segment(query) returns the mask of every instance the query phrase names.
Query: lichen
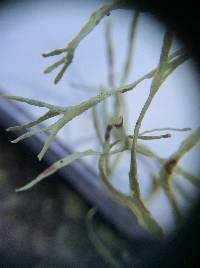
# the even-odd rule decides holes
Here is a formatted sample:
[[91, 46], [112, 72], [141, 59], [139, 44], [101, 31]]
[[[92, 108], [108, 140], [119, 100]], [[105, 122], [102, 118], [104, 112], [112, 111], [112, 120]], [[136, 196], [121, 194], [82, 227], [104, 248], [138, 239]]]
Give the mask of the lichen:
[[[59, 116], [58, 120], [49, 126], [31, 130], [23, 134], [11, 142], [16, 143], [32, 136], [45, 132], [50, 133], [42, 148], [38, 156], [39, 160], [41, 160], [61, 129], [72, 120], [91, 109], [93, 123], [97, 138], [101, 146], [101, 150], [97, 151], [90, 149], [80, 152], [75, 152], [54, 163], [48, 168], [27, 184], [15, 191], [24, 191], [29, 189], [38, 183], [79, 158], [91, 156], [99, 158], [99, 171], [101, 179], [108, 191], [120, 202], [126, 205], [136, 216], [139, 222], [150, 232], [154, 235], [159, 237], [163, 237], [163, 231], [159, 224], [153, 217], [148, 209], [140, 190], [140, 185], [138, 175], [137, 158], [137, 154], [141, 154], [146, 157], [156, 160], [161, 166], [160, 174], [153, 176], [153, 185], [151, 194], [154, 195], [160, 190], [164, 191], [174, 212], [175, 217], [178, 223], [180, 216], [180, 209], [176, 198], [176, 194], [172, 182], [174, 173], [180, 175], [189, 181], [195, 186], [200, 187], [199, 179], [182, 168], [178, 164], [182, 157], [200, 142], [200, 130], [199, 128], [187, 137], [178, 150], [168, 159], [164, 159], [151, 150], [145, 145], [139, 143], [139, 140], [153, 140], [172, 138], [172, 131], [190, 131], [191, 129], [187, 127], [182, 129], [169, 127], [152, 129], [140, 133], [140, 129], [144, 118], [152, 102], [163, 83], [172, 73], [190, 57], [184, 48], [179, 49], [171, 54], [171, 47], [174, 35], [172, 31], [167, 29], [164, 35], [160, 59], [157, 66], [142, 76], [132, 83], [127, 84], [127, 78], [130, 72], [132, 64], [132, 57], [137, 34], [137, 28], [140, 18], [140, 13], [138, 9], [133, 15], [126, 58], [122, 72], [120, 82], [118, 86], [115, 75], [114, 52], [114, 44], [112, 40], [112, 28], [111, 23], [108, 23], [105, 29], [106, 33], [107, 55], [108, 61], [108, 88], [99, 86], [99, 93], [95, 96], [78, 104], [71, 106], [56, 106], [41, 101], [18, 96], [0, 96], [9, 100], [13, 100], [49, 110], [33, 121], [23, 125], [8, 128], [7, 131], [16, 131], [30, 129], [51, 118]], [[62, 67], [55, 78], [55, 83], [58, 83], [72, 62], [76, 49], [82, 40], [101, 22], [102, 18], [114, 10], [120, 8], [124, 9], [131, 8], [129, 1], [120, 1], [118, 0], [105, 5], [93, 13], [89, 19], [79, 32], [68, 44], [65, 48], [57, 49], [42, 55], [45, 57], [56, 56], [64, 53], [63, 58], [54, 63], [45, 70], [47, 74], [60, 66]], [[126, 107], [124, 97], [125, 93], [130, 92], [136, 89], [138, 85], [146, 79], [152, 79], [148, 97], [135, 124], [133, 135], [127, 135], [125, 126], [126, 120]], [[129, 178], [130, 186], [130, 190], [128, 194], [124, 194], [113, 186], [111, 177], [121, 155], [125, 150], [131, 153]], [[110, 115], [107, 98], [114, 98], [115, 102], [114, 112]], [[103, 128], [97, 110], [97, 105], [101, 106], [103, 113]], [[167, 133], [155, 135], [145, 135], [156, 131], [158, 132], [167, 131]], [[109, 255], [110, 261], [116, 266], [115, 260]], [[114, 162], [111, 162], [111, 156], [115, 156]]]

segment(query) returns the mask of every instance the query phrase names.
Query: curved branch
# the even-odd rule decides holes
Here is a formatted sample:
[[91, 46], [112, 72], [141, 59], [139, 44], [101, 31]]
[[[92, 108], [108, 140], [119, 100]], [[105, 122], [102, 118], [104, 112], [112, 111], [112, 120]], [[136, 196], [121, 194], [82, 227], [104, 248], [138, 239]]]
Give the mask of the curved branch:
[[97, 26], [104, 16], [111, 14], [110, 13], [110, 12], [116, 9], [125, 8], [127, 8], [129, 5], [128, 1], [117, 0], [117, 1], [112, 2], [105, 5], [100, 8], [94, 12], [93, 12], [88, 21], [82, 28], [80, 31], [74, 38], [67, 46], [66, 48], [58, 49], [52, 51], [47, 53], [42, 53], [43, 57], [47, 57], [57, 55], [59, 55], [63, 53], [67, 54], [60, 60], [56, 62], [47, 68], [44, 72], [47, 73], [51, 72], [53, 70], [62, 64], [63, 64], [63, 66], [57, 75], [54, 81], [56, 85], [61, 79], [66, 70], [71, 63], [73, 59], [75, 51], [78, 46], [82, 40], [83, 39]]

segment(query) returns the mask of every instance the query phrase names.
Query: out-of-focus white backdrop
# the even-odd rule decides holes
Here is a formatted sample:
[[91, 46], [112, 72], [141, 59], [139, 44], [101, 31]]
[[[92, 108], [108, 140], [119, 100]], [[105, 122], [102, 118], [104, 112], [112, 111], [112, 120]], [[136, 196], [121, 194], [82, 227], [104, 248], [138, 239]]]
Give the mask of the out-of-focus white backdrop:
[[[109, 17], [104, 18], [100, 24], [82, 41], [77, 49], [73, 62], [58, 85], [53, 85], [53, 80], [58, 70], [48, 75], [43, 75], [43, 70], [57, 59], [57, 57], [47, 58], [42, 58], [41, 54], [56, 48], [64, 47], [75, 36], [94, 10], [102, 5], [103, 1], [59, 1], [19, 1], [6, 7], [1, 11], [0, 20], [0, 32], [1, 36], [0, 49], [1, 58], [0, 71], [0, 84], [11, 94], [40, 99], [56, 105], [74, 105], [97, 94], [100, 85], [106, 85], [108, 68], [106, 56], [105, 33], [105, 24], [106, 20], [112, 20], [115, 58], [115, 76], [120, 77], [123, 68], [126, 55], [129, 28], [133, 12], [122, 10], [113, 11]], [[194, 129], [199, 126], [199, 113], [200, 109], [199, 98], [198, 78], [194, 63], [190, 59], [176, 70], [165, 82], [155, 98], [149, 111], [146, 115], [141, 130], [165, 127], [172, 127], [179, 128], [190, 127]], [[132, 71], [128, 82], [132, 82], [153, 68], [158, 64], [165, 26], [160, 23], [148, 13], [142, 13], [140, 18]], [[68, 124], [58, 135], [59, 139], [75, 151], [87, 149], [100, 149], [96, 140], [91, 117], [91, 111], [88, 111]], [[133, 133], [135, 122], [148, 95], [151, 81], [150, 79], [143, 82], [132, 92], [125, 94], [129, 111], [127, 130], [129, 134]], [[189, 132], [183, 133], [173, 132], [173, 138], [153, 141], [143, 141], [163, 157], [167, 157], [177, 150], [182, 140], [187, 136]], [[164, 194], [160, 194], [150, 207], [153, 214], [159, 221], [164, 228], [169, 230], [173, 223], [171, 212]], [[130, 155], [125, 153], [113, 183], [125, 193], [128, 189], [128, 176]], [[182, 160], [181, 165], [197, 175], [199, 174], [199, 148], [196, 148]], [[144, 195], [148, 192], [151, 181], [149, 177], [149, 167], [145, 161], [139, 161], [139, 173], [141, 188]], [[95, 87], [92, 91], [77, 90], [70, 86], [70, 81]], [[43, 110], [21, 104], [34, 118], [43, 112]], [[83, 161], [97, 170], [97, 158], [88, 158]], [[196, 190], [188, 183], [184, 182], [183, 186], [194, 195]], [[183, 45], [175, 39], [173, 50]], [[187, 208], [187, 204], [181, 198], [180, 203], [183, 208]], [[154, 171], [157, 168], [153, 165]]]

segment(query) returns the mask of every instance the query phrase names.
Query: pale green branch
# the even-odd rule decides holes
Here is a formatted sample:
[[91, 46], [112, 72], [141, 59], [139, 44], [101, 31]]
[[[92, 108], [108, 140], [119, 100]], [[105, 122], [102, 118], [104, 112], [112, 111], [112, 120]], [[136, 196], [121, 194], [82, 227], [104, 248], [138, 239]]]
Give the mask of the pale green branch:
[[[103, 148], [103, 153], [100, 155], [99, 164], [100, 177], [101, 177], [104, 184], [110, 193], [120, 202], [126, 205], [133, 211], [136, 216], [138, 220], [148, 231], [156, 236], [161, 238], [163, 235], [163, 230], [152, 216], [150, 212], [146, 207], [140, 196], [137, 196], [127, 195], [121, 192], [115, 188], [112, 184], [108, 174], [107, 173], [107, 168], [106, 163], [107, 159], [105, 153], [109, 153], [109, 151], [111, 147], [109, 143], [109, 139], [106, 139]], [[123, 151], [127, 147], [126, 142], [125, 142], [123, 147], [119, 150]]]
[[99, 155], [99, 153], [92, 150], [86, 150], [88, 151], [81, 152], [77, 152], [62, 159], [56, 162], [49, 167], [41, 173], [34, 179], [30, 182], [24, 186], [16, 190], [18, 192], [27, 190], [31, 188], [41, 181], [58, 171], [60, 169], [68, 165], [74, 161], [82, 157], [88, 156], [92, 156]]
[[195, 197], [197, 196], [192, 196], [192, 194], [187, 191], [183, 186], [183, 185], [175, 180], [174, 179], [174, 183], [173, 184], [177, 192], [179, 192], [180, 195], [187, 201], [191, 204], [194, 204], [195, 200]]
[[[135, 81], [136, 82], [120, 87], [109, 90], [109, 91], [105, 90], [101, 90], [99, 94], [77, 105], [68, 107], [64, 107], [52, 105], [44, 102], [32, 99], [16, 96], [1, 96], [1, 97], [26, 103], [32, 105], [40, 107], [47, 108], [54, 114], [55, 113], [56, 115], [61, 114], [64, 116], [51, 126], [37, 130], [32, 131], [24, 134], [13, 141], [15, 143], [19, 141], [37, 134], [47, 131], [51, 131], [51, 133], [38, 157], [41, 159], [51, 143], [56, 136], [57, 132], [65, 125], [70, 121], [84, 112], [89, 109], [102, 102], [108, 98], [118, 93], [122, 94], [134, 89], [140, 83], [144, 80], [148, 79], [154, 75], [157, 69], [156, 68], [151, 71]], [[42, 119], [47, 119], [51, 117], [51, 113], [49, 113], [47, 118], [46, 114]], [[173, 60], [171, 63], [167, 65], [167, 68], [170, 68], [171, 64], [173, 64]], [[41, 118], [39, 118], [35, 121], [41, 121]], [[35, 122], [32, 122], [31, 125], [34, 124], [35, 126]], [[17, 126], [18, 130], [20, 126]], [[22, 126], [22, 128], [24, 127], [26, 126]]]
[[93, 223], [93, 219], [97, 211], [96, 208], [91, 208], [88, 212], [86, 216], [86, 224], [89, 237], [92, 243], [101, 257], [105, 260], [105, 262], [109, 264], [111, 267], [120, 268], [120, 265], [111, 253], [110, 251], [104, 244], [98, 236], [96, 231], [94, 229]]
[[132, 63], [133, 55], [134, 50], [136, 41], [136, 36], [138, 28], [139, 19], [140, 13], [139, 11], [135, 11], [133, 17], [131, 25], [131, 27], [128, 45], [127, 55], [125, 63], [124, 70], [122, 73], [123, 75], [121, 79], [121, 84], [123, 85], [124, 83], [127, 79], [130, 73]]
[[52, 125], [50, 126], [38, 129], [28, 132], [27, 132], [24, 134], [15, 139], [16, 140], [10, 141], [13, 143], [18, 143], [18, 142], [23, 140], [25, 139], [33, 136], [44, 132], [48, 132], [52, 130], [53, 126]]
[[[160, 139], [171, 138], [172, 137], [171, 134], [167, 133], [167, 134], [156, 136], [146, 136], [140, 135], [139, 134], [138, 139], [145, 140], [153, 140], [157, 139], [155, 140]], [[132, 135], [131, 137], [133, 137]]]
[[[174, 173], [178, 175], [180, 175], [192, 184], [200, 189], [200, 179], [196, 176], [187, 171], [183, 168], [177, 165], [174, 168]], [[166, 163], [167, 159], [164, 159], [160, 157], [154, 152], [146, 146], [145, 146], [141, 144], [137, 144], [137, 153], [139, 153], [143, 155], [144, 156], [152, 158], [156, 160], [162, 165], [163, 165]]]
[[7, 95], [0, 95], [0, 97], [5, 99], [14, 100], [16, 101], [25, 103], [31, 105], [39, 107], [47, 108], [51, 110], [54, 110], [62, 112], [64, 108], [60, 106], [51, 105], [51, 104], [44, 102], [34, 99], [27, 98], [19, 96]]
[[145, 206], [141, 199], [137, 197], [128, 196], [122, 193], [115, 188], [113, 186], [110, 179], [109, 178], [106, 173], [106, 166], [105, 161], [106, 159], [104, 155], [100, 155], [99, 165], [100, 175], [106, 187], [113, 196], [122, 203], [126, 205], [133, 211], [137, 218], [140, 223], [141, 224], [151, 233], [158, 237], [162, 237], [163, 236], [163, 232], [161, 228], [158, 223], [154, 220], [151, 214]]
[[200, 128], [198, 128], [195, 132], [190, 135], [184, 140], [179, 148], [164, 164], [162, 170], [161, 168], [160, 177], [160, 183], [165, 193], [168, 198], [171, 205], [175, 214], [175, 215], [177, 222], [179, 222], [180, 216], [180, 210], [178, 207], [177, 201], [175, 200], [175, 196], [173, 188], [171, 184], [172, 184], [172, 175], [175, 169], [175, 168], [183, 156], [187, 153], [195, 146], [200, 142]]
[[187, 53], [184, 54], [174, 59], [172, 63], [171, 61], [171, 65], [170, 68], [166, 69], [165, 75], [164, 73], [162, 80], [163, 79], [164, 82], [168, 76], [178, 67], [183, 64], [183, 63], [189, 59], [190, 59], [190, 55]]
[[57, 49], [47, 53], [43, 53], [43, 56], [46, 57], [57, 55], [59, 55], [63, 53], [67, 54], [60, 60], [48, 67], [45, 71], [45, 73], [50, 72], [61, 64], [63, 64], [63, 66], [57, 75], [54, 81], [56, 83], [58, 83], [66, 70], [71, 63], [73, 59], [75, 51], [78, 46], [82, 40], [83, 39], [97, 26], [104, 16], [108, 15], [111, 11], [117, 9], [121, 8], [125, 8], [128, 6], [127, 1], [120, 1], [119, 0], [106, 4], [94, 12], [90, 17], [87, 23], [82, 27], [80, 31], [69, 44], [68, 44], [66, 48]]
[[112, 25], [110, 20], [106, 23], [105, 27], [105, 31], [106, 47], [108, 67], [108, 83], [110, 87], [114, 87], [115, 82], [114, 84], [115, 79], [114, 74], [114, 48], [112, 38]]
[[188, 181], [192, 184], [199, 189], [200, 189], [200, 179], [196, 176], [187, 171], [181, 167], [177, 165], [174, 169], [174, 172], [179, 175], [184, 176], [182, 177], [188, 180], [186, 181]]
[[28, 128], [30, 128], [46, 120], [56, 116], [59, 115], [59, 112], [53, 111], [48, 111], [48, 112], [44, 114], [44, 115], [33, 121], [29, 123], [23, 125], [19, 125], [14, 127], [10, 127], [5, 130], [7, 131], [16, 131]]
[[163, 42], [163, 46], [157, 71], [156, 72], [150, 88], [150, 93], [143, 107], [135, 126], [131, 152], [131, 160], [129, 177], [130, 181], [130, 186], [132, 191], [134, 195], [139, 196], [140, 196], [140, 189], [138, 181], [136, 152], [137, 142], [137, 141], [139, 134], [140, 128], [144, 117], [153, 99], [153, 98], [159, 89], [161, 85], [164, 71], [166, 70], [167, 61], [173, 38], [173, 36], [172, 32], [167, 30], [165, 34]]
[[103, 137], [101, 131], [100, 124], [99, 126], [99, 121], [97, 113], [96, 107], [95, 105], [92, 109], [92, 115], [94, 128], [96, 132], [96, 134], [101, 145], [102, 143], [103, 145]]
[[142, 135], [154, 132], [161, 131], [176, 131], [180, 132], [189, 131], [192, 129], [190, 128], [170, 128], [166, 127], [168, 128], [158, 128], [145, 131], [139, 134]]
[[193, 147], [197, 145], [200, 141], [200, 128], [197, 128], [197, 130], [187, 137], [182, 143], [177, 151], [167, 160], [162, 169], [161, 172], [162, 183], [168, 183], [174, 170], [178, 163], [184, 155], [194, 148]]

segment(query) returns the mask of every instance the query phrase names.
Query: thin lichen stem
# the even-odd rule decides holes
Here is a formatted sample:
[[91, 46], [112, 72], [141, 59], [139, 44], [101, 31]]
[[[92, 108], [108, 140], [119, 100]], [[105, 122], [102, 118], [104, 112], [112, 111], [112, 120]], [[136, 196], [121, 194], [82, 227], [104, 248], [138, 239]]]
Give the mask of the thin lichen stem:
[[157, 71], [151, 85], [149, 97], [147, 99], [143, 107], [135, 126], [132, 146], [131, 153], [131, 160], [129, 177], [130, 185], [133, 195], [140, 196], [140, 189], [138, 179], [137, 168], [136, 149], [137, 145], [137, 141], [139, 134], [140, 128], [144, 117], [155, 95], [159, 89], [162, 82], [162, 78], [163, 74], [166, 69], [166, 65], [173, 38], [173, 33], [169, 30], [167, 30], [165, 34], [163, 42], [163, 46]]
[[164, 128], [158, 128], [145, 131], [139, 134], [142, 135], [154, 132], [161, 131], [175, 131], [182, 132], [189, 131], [192, 129], [190, 128], [173, 128], [168, 127]]
[[110, 20], [106, 22], [105, 29], [106, 49], [107, 58], [108, 72], [108, 85], [113, 88], [115, 85], [115, 72], [114, 68], [115, 64], [114, 59], [115, 59], [114, 54], [114, 48], [112, 38], [112, 25]]
[[121, 79], [121, 80], [120, 84], [123, 85], [127, 80], [130, 73], [130, 71], [132, 68], [133, 54], [135, 50], [136, 37], [137, 33], [139, 20], [140, 14], [141, 13], [137, 10], [136, 12], [135, 10], [132, 20], [130, 33], [128, 45], [128, 49], [125, 63], [124, 70], [122, 73], [123, 75]]
[[200, 128], [197, 128], [197, 130], [186, 138], [181, 145], [177, 152], [172, 155], [165, 163], [161, 172], [161, 180], [164, 184], [169, 182], [173, 173], [174, 170], [181, 159], [187, 153], [191, 150], [193, 149], [193, 147], [197, 145], [200, 141]]
[[43, 53], [43, 56], [46, 57], [58, 55], [65, 53], [67, 54], [61, 59], [50, 66], [45, 70], [45, 73], [48, 73], [62, 64], [63, 64], [63, 66], [57, 75], [54, 81], [56, 85], [61, 79], [66, 70], [71, 63], [73, 59], [75, 51], [78, 46], [82, 40], [83, 39], [97, 26], [104, 16], [111, 14], [110, 13], [110, 12], [116, 9], [124, 8], [128, 8], [129, 4], [128, 5], [128, 1], [117, 0], [110, 3], [106, 4], [94, 12], [90, 17], [88, 21], [82, 28], [80, 31], [74, 38], [67, 46], [66, 48], [57, 49], [47, 53]]
[[96, 132], [97, 137], [101, 145], [103, 144], [103, 138], [102, 134], [99, 120], [97, 112], [97, 108], [95, 105], [92, 109], [92, 116], [94, 128]]
[[47, 120], [60, 114], [58, 111], [48, 111], [48, 112], [44, 114], [44, 115], [33, 121], [29, 123], [23, 125], [19, 125], [14, 127], [10, 127], [5, 130], [7, 131], [16, 131], [27, 128], [30, 128], [43, 122], [46, 120]]
[[[52, 132], [45, 144], [41, 152], [38, 157], [41, 160], [48, 148], [51, 143], [60, 129], [70, 121], [79, 115], [98, 104], [104, 101], [108, 98], [118, 93], [122, 94], [127, 92], [136, 88], [137, 85], [146, 79], [150, 78], [157, 72], [158, 68], [155, 68], [137, 80], [133, 83], [120, 87], [109, 90], [100, 90], [100, 93], [92, 98], [77, 105], [72, 106], [68, 107], [55, 106], [47, 103], [32, 99], [16, 96], [11, 96], [1, 95], [2, 98], [24, 102], [28, 104], [40, 107], [47, 108], [51, 111], [60, 114], [65, 115], [51, 126], [47, 128], [47, 130], [51, 129]], [[24, 134], [23, 139], [34, 135], [42, 131], [36, 132], [33, 131], [28, 134]], [[176, 56], [176, 58], [168, 63], [166, 68], [169, 68], [175, 63], [173, 62], [179, 60]], [[22, 129], [26, 128], [26, 125], [22, 125], [21, 128]], [[169, 58], [173, 59], [173, 53]], [[48, 119], [45, 115], [44, 120]], [[35, 124], [35, 121], [29, 124]], [[20, 136], [17, 141], [21, 140]], [[37, 120], [41, 121], [41, 117]], [[51, 116], [49, 113], [49, 119]], [[55, 128], [54, 130], [51, 128]], [[18, 128], [19, 130], [19, 125]]]
[[[139, 222], [151, 233], [157, 237], [161, 238], [163, 235], [163, 230], [151, 215], [150, 211], [146, 208], [144, 203], [140, 197], [136, 196], [132, 196], [124, 194], [116, 189], [117, 188], [114, 188], [108, 175], [107, 176], [106, 167], [106, 158], [104, 154], [103, 153], [100, 157], [99, 162], [99, 167], [100, 175], [104, 183], [104, 184], [110, 193], [120, 202], [128, 206], [133, 212], [136, 216]], [[108, 148], [108, 144], [104, 146], [106, 146], [107, 150]]]
[[[172, 209], [177, 225], [180, 223], [182, 216], [181, 218], [181, 213], [177, 199], [175, 193], [172, 178], [173, 180], [173, 173], [175, 173], [181, 175], [187, 179], [193, 184], [198, 187], [200, 186], [200, 182], [198, 178], [197, 178], [178, 166], [178, 164], [183, 156], [195, 147], [200, 141], [200, 128], [198, 128], [195, 132], [188, 136], [181, 145], [177, 152], [175, 153], [168, 159], [167, 160], [161, 159], [153, 153], [152, 156], [158, 159], [159, 161], [163, 166], [160, 173], [158, 181], [157, 181], [164, 191], [168, 199]], [[159, 189], [158, 187], [157, 190]]]
[[[183, 168], [177, 165], [176, 165], [173, 170], [175, 174], [180, 175], [184, 178], [188, 180], [189, 182], [200, 189], [200, 180], [194, 175], [187, 171]], [[137, 153], [141, 154], [144, 156], [152, 158], [159, 162], [162, 166], [163, 165], [167, 162], [167, 159], [164, 159], [160, 157], [154, 152], [149, 148], [148, 147], [141, 144], [137, 144]]]
[[94, 228], [94, 217], [97, 212], [97, 209], [95, 208], [91, 208], [88, 212], [86, 216], [86, 225], [89, 237], [92, 243], [101, 257], [105, 260], [105, 262], [109, 264], [109, 266], [117, 268], [120, 268], [120, 264], [118, 262], [111, 253], [110, 251], [104, 244], [98, 236], [97, 232]]

